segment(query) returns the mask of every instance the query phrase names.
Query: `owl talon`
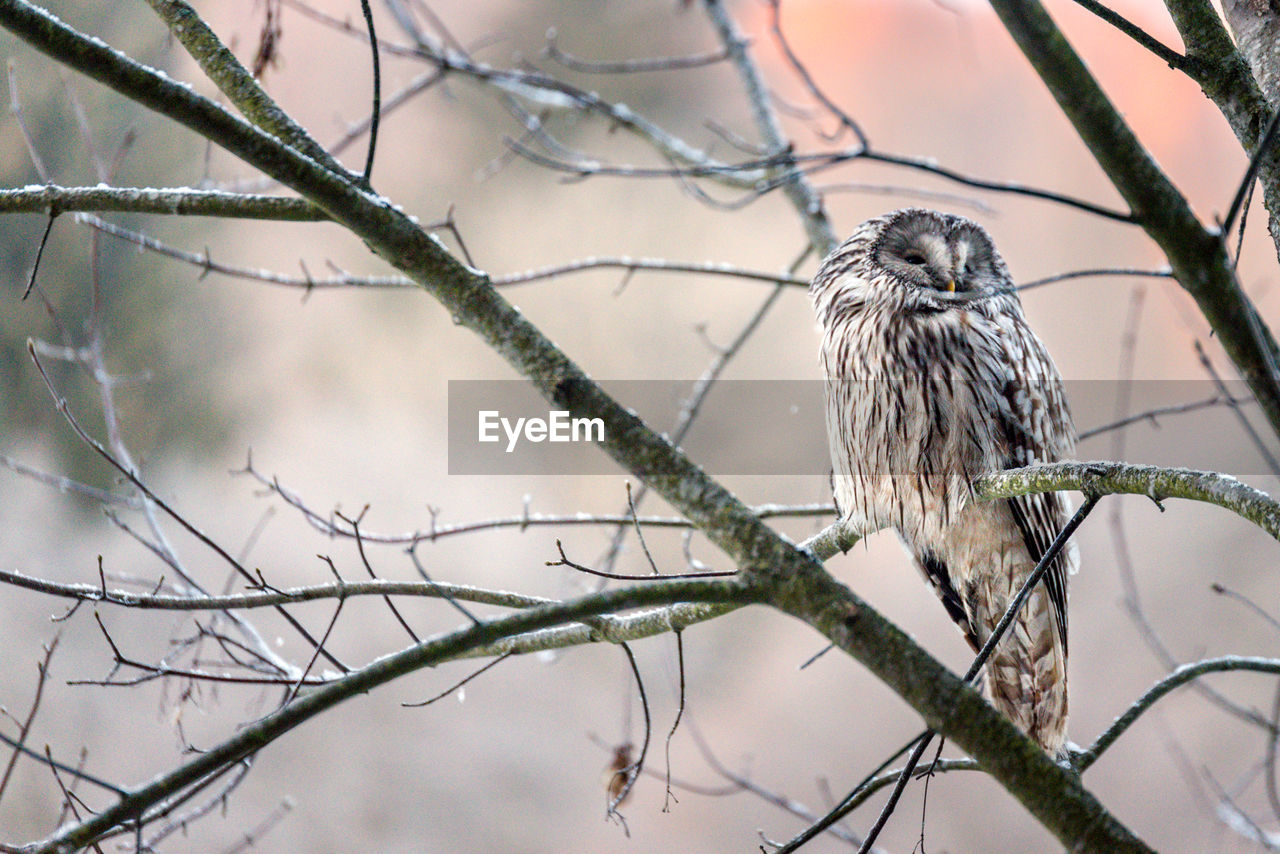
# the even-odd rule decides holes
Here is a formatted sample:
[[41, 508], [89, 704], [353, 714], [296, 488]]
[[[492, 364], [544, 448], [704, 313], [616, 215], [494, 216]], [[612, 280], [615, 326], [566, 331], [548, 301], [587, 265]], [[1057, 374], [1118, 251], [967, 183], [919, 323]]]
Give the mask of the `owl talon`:
[[1063, 745], [1058, 754], [1054, 759], [1057, 764], [1078, 776], [1081, 772], [1080, 762], [1088, 755], [1088, 751], [1067, 740]]

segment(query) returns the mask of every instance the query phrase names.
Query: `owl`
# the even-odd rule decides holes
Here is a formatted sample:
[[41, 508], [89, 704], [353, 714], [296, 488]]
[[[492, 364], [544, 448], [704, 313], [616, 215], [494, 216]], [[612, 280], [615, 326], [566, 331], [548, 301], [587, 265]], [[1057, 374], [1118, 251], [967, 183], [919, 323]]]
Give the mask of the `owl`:
[[[860, 534], [894, 527], [972, 648], [978, 650], [1068, 518], [1066, 498], [1057, 492], [982, 503], [972, 493], [973, 478], [989, 472], [1070, 456], [1075, 438], [1060, 376], [1041, 341], [1028, 326], [1005, 264], [983, 227], [961, 216], [914, 208], [896, 211], [867, 221], [823, 261], [809, 289], [822, 331], [821, 360], [825, 377], [827, 429], [833, 467], [833, 489], [839, 514]], [[984, 689], [992, 703], [1052, 756], [1062, 755], [1067, 717], [1067, 577], [1075, 562], [1074, 550], [1061, 553], [1033, 591], [986, 666]]]

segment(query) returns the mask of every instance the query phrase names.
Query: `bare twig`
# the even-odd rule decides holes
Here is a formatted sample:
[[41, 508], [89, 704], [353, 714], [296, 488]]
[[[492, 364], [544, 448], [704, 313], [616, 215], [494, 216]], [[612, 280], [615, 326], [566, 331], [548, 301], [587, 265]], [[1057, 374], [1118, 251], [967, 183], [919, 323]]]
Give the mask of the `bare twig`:
[[1103, 268], [1071, 271], [1057, 274], [1026, 282], [1017, 286], [1017, 290], [1024, 291], [1063, 281], [1087, 277], [1110, 276], [1164, 278], [1173, 279], [1173, 273], [1168, 267], [1154, 270], [1127, 268]]
[[[72, 414], [66, 400], [58, 393], [35, 352], [35, 347], [29, 343], [28, 350], [58, 410], [79, 438], [124, 477], [175, 522], [209, 548], [248, 581], [253, 582], [255, 578], [234, 557], [186, 518], [157, 496], [143, 482], [133, 468], [122, 463], [99, 442], [87, 433]], [[320, 647], [306, 629], [291, 615], [277, 605], [276, 611], [315, 648]], [[332, 664], [345, 672], [348, 668], [327, 652], [323, 652], [324, 657]]]
[[453, 694], [470, 682], [505, 660], [514, 653], [506, 653], [495, 658], [448, 688], [425, 700], [416, 702], [402, 702], [401, 706], [407, 708], [415, 708], [427, 706]]
[[493, 276], [492, 283], [499, 287], [518, 285], [578, 272], [599, 269], [620, 269], [629, 274], [642, 270], [647, 271], [722, 276], [808, 288], [809, 279], [787, 274], [777, 274], [744, 269], [733, 265], [716, 262], [679, 262], [662, 259], [621, 257], [592, 257], [524, 272]]
[[1239, 406], [1235, 404], [1235, 398], [1231, 396], [1225, 383], [1217, 372], [1198, 338], [1193, 344], [1199, 362], [1214, 384], [1218, 392], [1236, 416], [1243, 430], [1273, 474], [1280, 475], [1280, 463]]
[[369, 127], [369, 141], [366, 159], [361, 179], [365, 187], [371, 186], [371, 175], [374, 162], [381, 111], [382, 86], [380, 53], [371, 6], [368, 0], [360, 0], [371, 50], [372, 76], [372, 84], [373, 88]]
[[550, 28], [546, 35], [546, 45], [543, 50], [543, 56], [550, 59], [571, 70], [585, 73], [602, 74], [626, 74], [665, 71], [677, 71], [703, 67], [724, 61], [729, 55], [726, 48], [685, 56], [661, 57], [634, 59], [612, 62], [587, 61], [564, 51], [559, 47], [556, 29]]
[[1159, 700], [1177, 688], [1210, 673], [1234, 671], [1245, 671], [1280, 674], [1280, 660], [1237, 656], [1225, 656], [1182, 665], [1154, 685], [1140, 697], [1102, 733], [1088, 749], [1076, 757], [1076, 766], [1082, 772], [1092, 765], [1102, 753]]
[[666, 790], [664, 801], [663, 811], [668, 813], [673, 797], [671, 790], [671, 765], [670, 752], [671, 742], [680, 724], [685, 711], [686, 695], [686, 682], [683, 637], [683, 630], [678, 630], [674, 632], [676, 643], [678, 678], [678, 694], [677, 713], [665, 741], [665, 778]]
[[26, 741], [40, 707], [44, 689], [49, 673], [50, 664], [62, 634], [57, 633], [46, 648], [44, 658], [37, 664], [38, 676], [34, 695], [27, 716], [20, 724], [15, 746], [0, 778], [0, 801], [2, 801], [18, 759], [26, 745]]
[[616, 792], [610, 792], [610, 798], [607, 804], [606, 816], [621, 821], [625, 831], [627, 825], [617, 808], [629, 795], [644, 766], [651, 738], [652, 724], [648, 700], [642, 677], [634, 655], [627, 642], [619, 644], [626, 657], [635, 680], [643, 714], [643, 738], [639, 755], [629, 767], [622, 769], [619, 773], [625, 775], [625, 780]]
[[1123, 33], [1158, 57], [1174, 70], [1183, 70], [1187, 68], [1188, 59], [1165, 45], [1128, 20], [1097, 0], [1074, 0], [1077, 4], [1091, 12]]

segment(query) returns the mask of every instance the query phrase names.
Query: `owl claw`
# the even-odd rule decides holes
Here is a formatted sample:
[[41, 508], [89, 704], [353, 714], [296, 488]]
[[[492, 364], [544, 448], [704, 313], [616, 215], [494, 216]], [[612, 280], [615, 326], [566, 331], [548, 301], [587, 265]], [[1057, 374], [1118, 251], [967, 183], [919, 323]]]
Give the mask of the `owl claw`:
[[1081, 772], [1080, 762], [1088, 755], [1088, 751], [1067, 740], [1053, 760], [1059, 765], [1078, 776]]

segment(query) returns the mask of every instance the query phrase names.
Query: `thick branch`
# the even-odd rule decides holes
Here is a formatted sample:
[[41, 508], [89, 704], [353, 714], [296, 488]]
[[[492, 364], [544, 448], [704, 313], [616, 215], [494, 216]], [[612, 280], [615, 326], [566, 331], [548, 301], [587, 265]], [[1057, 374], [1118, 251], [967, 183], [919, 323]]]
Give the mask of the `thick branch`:
[[183, 0], [147, 0], [150, 6], [218, 88], [251, 122], [329, 170], [353, 180], [358, 176], [349, 172], [284, 111], [280, 108], [192, 8]]
[[[1207, 0], [1164, 0], [1184, 42], [1189, 63], [1186, 70], [1219, 109], [1246, 153], [1254, 156], [1274, 109], [1251, 73], [1247, 61], [1236, 48], [1217, 11]], [[1280, 150], [1273, 146], [1260, 162], [1259, 177], [1263, 186], [1264, 202], [1274, 222], [1280, 211]], [[1280, 250], [1280, 232], [1273, 226], [1273, 238]]]
[[1273, 109], [1280, 108], [1280, 10], [1266, 0], [1226, 0], [1222, 3], [1224, 15], [1232, 31], [1241, 53], [1247, 61], [1262, 92]]
[[1193, 297], [1260, 404], [1274, 432], [1280, 436], [1280, 385], [1272, 369], [1278, 355], [1275, 341], [1240, 286], [1220, 234], [1202, 227], [1184, 198], [1150, 156], [1037, 0], [991, 0], [993, 7], [1106, 174], [1131, 207], [1140, 224], [1164, 252], [1179, 283]]

